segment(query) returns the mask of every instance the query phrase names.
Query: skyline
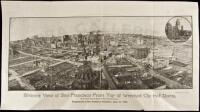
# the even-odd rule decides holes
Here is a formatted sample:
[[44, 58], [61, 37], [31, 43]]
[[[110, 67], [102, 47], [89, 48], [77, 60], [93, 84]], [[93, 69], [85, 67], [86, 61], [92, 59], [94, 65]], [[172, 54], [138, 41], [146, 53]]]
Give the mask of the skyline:
[[[150, 35], [161, 36], [166, 36], [165, 33], [165, 25], [171, 17], [82, 17], [76, 18], [78, 17], [70, 18], [13, 18], [11, 19], [10, 40], [13, 41], [18, 40], [22, 40], [28, 37], [32, 37], [34, 35], [50, 37], [51, 35], [58, 36], [69, 34], [88, 33], [88, 32], [98, 30], [109, 33], [119, 33], [140, 34]], [[186, 18], [191, 22], [190, 16]]]

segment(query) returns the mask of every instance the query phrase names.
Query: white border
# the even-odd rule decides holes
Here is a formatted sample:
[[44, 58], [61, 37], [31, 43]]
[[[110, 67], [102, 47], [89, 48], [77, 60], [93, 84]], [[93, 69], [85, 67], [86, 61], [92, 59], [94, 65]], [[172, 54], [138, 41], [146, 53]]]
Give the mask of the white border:
[[[120, 1], [116, 2], [112, 1], [106, 2], [102, 1], [96, 2], [85, 2], [87, 1], [79, 2], [19, 2], [3, 1], [2, 4], [3, 25], [2, 42], [2, 97], [1, 95], [2, 102], [1, 109], [14, 109], [18, 110], [43, 109], [68, 109], [72, 110], [83, 109], [95, 109], [128, 110], [198, 110], [199, 100], [199, 89], [199, 46], [198, 17], [198, 4], [193, 2], [124, 2]], [[101, 93], [109, 92], [117, 94], [118, 93], [159, 93], [176, 94], [178, 98], [174, 99], [158, 99], [156, 100], [143, 98], [139, 99], [125, 99], [130, 102], [127, 104], [79, 104], [71, 103], [72, 99], [64, 98], [57, 99], [53, 98], [46, 99], [34, 98], [23, 98], [23, 91], [8, 91], [8, 87], [7, 83], [8, 79], [7, 75], [8, 71], [8, 58], [9, 28], [9, 17], [56, 17], [79, 16], [106, 16], [165, 16], [188, 15], [192, 15], [193, 21], [193, 60], [193, 77], [194, 81], [193, 89], [183, 90], [155, 90], [157, 91], [149, 90], [139, 90], [141, 91], [133, 90], [124, 91], [122, 90], [115, 90], [114, 92], [111, 90], [99, 90], [98, 92]], [[29, 91], [32, 93], [57, 93], [59, 92], [53, 91]], [[84, 91], [73, 91], [79, 93], [89, 93], [96, 92], [98, 91]], [[72, 92], [72, 91], [65, 91], [65, 93]]]

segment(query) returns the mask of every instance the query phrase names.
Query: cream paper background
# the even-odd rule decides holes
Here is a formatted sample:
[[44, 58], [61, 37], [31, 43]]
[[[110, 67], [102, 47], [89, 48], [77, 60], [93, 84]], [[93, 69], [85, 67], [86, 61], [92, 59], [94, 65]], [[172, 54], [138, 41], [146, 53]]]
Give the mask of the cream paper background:
[[[2, 100], [1, 109], [20, 109], [24, 110], [37, 109], [79, 109], [77, 110], [86, 109], [91, 109], [124, 110], [198, 110], [199, 100], [198, 102], [199, 96], [198, 90], [199, 86], [199, 49], [198, 16], [198, 4], [193, 2], [127, 2], [121, 2], [123, 1], [116, 2], [112, 1], [106, 2], [102, 1], [96, 2], [85, 2], [87, 1], [79, 2], [20, 2], [2, 1], [2, 17], [3, 23], [2, 44], [2, 94], [1, 98]], [[192, 16], [193, 20], [193, 89], [185, 89], [155, 90], [94, 90], [52, 91], [8, 91], [8, 55], [9, 33], [9, 17], [57, 17], [80, 16], [185, 16]], [[121, 100], [129, 101], [123, 104], [106, 103], [72, 103], [72, 100], [76, 100], [76, 98], [29, 98], [31, 97], [25, 98], [23, 97], [24, 93], [40, 94], [47, 93], [54, 93], [52, 94], [61, 93], [73, 93], [71, 92], [88, 94], [95, 93], [111, 93], [116, 94], [120, 93], [131, 94], [142, 94], [146, 93], [151, 94], [157, 94], [161, 93], [177, 95], [175, 99], [171, 98], [125, 98]]]

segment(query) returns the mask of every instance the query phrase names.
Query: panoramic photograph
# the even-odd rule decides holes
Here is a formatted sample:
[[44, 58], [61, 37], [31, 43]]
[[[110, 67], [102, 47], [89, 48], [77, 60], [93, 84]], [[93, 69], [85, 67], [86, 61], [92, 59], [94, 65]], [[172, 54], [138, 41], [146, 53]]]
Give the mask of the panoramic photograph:
[[122, 17], [118, 16], [114, 17], [89, 16], [87, 17], [52, 17], [47, 18], [39, 17], [20, 17], [10, 18], [9, 58], [8, 67], [8, 90], [13, 91], [24, 91], [67, 90], [141, 90], [156, 89], [160, 90], [165, 89], [192, 89], [193, 85], [192, 60], [193, 55], [192, 30], [192, 19], [190, 16], [178, 17], [167, 16], [143, 17], [138, 16]]

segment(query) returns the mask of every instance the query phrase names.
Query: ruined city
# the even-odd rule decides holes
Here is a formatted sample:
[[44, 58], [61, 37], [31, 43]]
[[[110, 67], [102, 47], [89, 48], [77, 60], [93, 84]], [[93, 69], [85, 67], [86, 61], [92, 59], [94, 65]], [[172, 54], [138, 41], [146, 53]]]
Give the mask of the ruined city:
[[[192, 88], [192, 75], [191, 62], [187, 62], [179, 61], [175, 55], [182, 51], [170, 44], [168, 40], [161, 37], [154, 37], [149, 35], [133, 34], [107, 34], [101, 31], [92, 31], [87, 34], [64, 35], [57, 37], [52, 35], [52, 37], [40, 37], [36, 35], [30, 38], [27, 38], [23, 40], [13, 41], [10, 42], [9, 57], [9, 90], [91, 90], [96, 89], [105, 90], [109, 89], [113, 90], [118, 89], [175, 89]], [[171, 48], [171, 53], [168, 57], [164, 55], [159, 51], [161, 48], [169, 50]]]
[[[10, 40], [9, 45], [8, 81], [8, 90], [135, 90], [158, 89], [193, 89], [192, 60], [192, 36], [188, 37], [180, 44], [170, 40], [170, 38], [166, 37], [172, 34], [170, 32], [172, 28], [166, 21], [164, 28], [168, 28], [165, 36], [159, 36], [139, 33], [133, 30], [134, 33], [111, 32], [100, 30], [90, 30], [89, 32], [79, 33], [81, 32], [68, 34], [69, 33], [53, 35], [53, 33], [47, 36], [35, 34], [27, 37], [24, 37], [20, 39]], [[178, 18], [177, 22], [173, 24], [173, 29], [178, 29], [181, 24]], [[17, 37], [17, 26], [13, 31], [12, 38]], [[23, 27], [21, 24], [26, 21], [23, 20], [19, 27]], [[141, 21], [142, 18], [138, 18], [137, 21]], [[21, 34], [25, 34], [25, 31], [21, 31]], [[144, 18], [144, 22], [149, 19]], [[163, 28], [162, 32], [166, 32]], [[173, 37], [176, 38], [175, 33]], [[145, 25], [140, 27], [146, 27]], [[31, 26], [27, 26], [29, 29]]]

